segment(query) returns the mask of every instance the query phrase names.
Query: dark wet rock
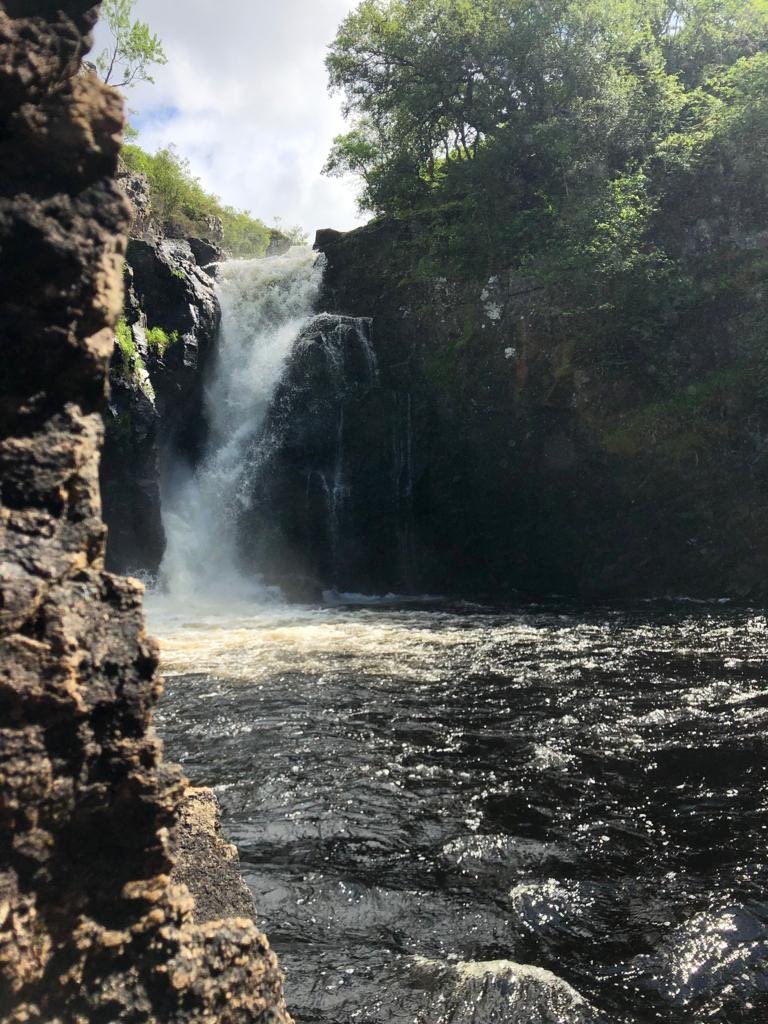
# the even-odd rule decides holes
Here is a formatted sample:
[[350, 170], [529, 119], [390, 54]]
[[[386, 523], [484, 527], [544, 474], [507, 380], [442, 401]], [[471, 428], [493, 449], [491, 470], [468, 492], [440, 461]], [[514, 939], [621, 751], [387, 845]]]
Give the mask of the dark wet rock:
[[0, 335], [4, 372], [0, 386], [0, 803], [0, 1020], [5, 1024], [66, 1024], [77, 1021], [219, 1024], [285, 1021], [281, 975], [265, 938], [244, 918], [196, 925], [193, 899], [185, 888], [172, 885], [173, 835], [186, 785], [179, 770], [163, 763], [151, 716], [160, 692], [156, 644], [145, 636], [140, 585], [105, 573], [98, 468], [103, 431], [100, 411], [122, 299], [122, 267], [129, 210], [115, 179], [123, 122], [120, 96], [80, 68], [99, 5], [74, 0], [49, 3], [0, 3]]
[[[124, 318], [136, 349], [136, 358], [127, 360], [119, 345], [115, 344], [110, 376], [111, 390], [106, 413], [107, 435], [101, 475], [105, 519], [109, 527], [108, 566], [115, 571], [156, 574], [166, 546], [161, 511], [161, 469], [164, 458], [175, 461], [180, 457], [195, 462], [207, 433], [203, 407], [203, 374], [215, 346], [221, 315], [215, 288], [215, 265], [222, 256], [217, 246], [200, 239], [161, 239], [153, 242], [133, 237], [129, 242], [125, 269], [126, 291]], [[160, 328], [166, 336], [165, 348], [151, 343], [152, 331]]]
[[[252, 469], [246, 466], [248, 508], [239, 522], [243, 558], [272, 583], [284, 585], [295, 579], [311, 579], [316, 592], [332, 587], [347, 589], [361, 562], [367, 574], [374, 573], [380, 554], [374, 542], [393, 500], [390, 446], [382, 452], [365, 424], [368, 417], [375, 431], [380, 422], [376, 415], [383, 405], [389, 407], [397, 399], [381, 388], [369, 319], [322, 314], [311, 320], [298, 337], [254, 448]], [[373, 505], [381, 511], [376, 520], [368, 513]], [[366, 519], [358, 523], [359, 509], [363, 509]]]
[[107, 428], [100, 475], [104, 517], [109, 527], [108, 560], [111, 569], [150, 576], [156, 572], [164, 554], [166, 542], [161, 513], [160, 466], [161, 426], [154, 392], [149, 384], [149, 374], [120, 361], [118, 370], [113, 366], [108, 407]]
[[276, 581], [285, 600], [300, 604], [317, 604], [323, 602], [323, 587], [320, 581], [315, 577], [299, 574], [293, 574], [280, 571]]
[[[762, 509], [766, 475], [764, 403], [745, 384], [759, 373], [759, 355], [740, 343], [741, 320], [763, 316], [759, 292], [745, 293], [742, 305], [724, 299], [716, 316], [670, 323], [664, 395], [648, 381], [648, 359], [627, 360], [620, 367], [578, 357], [578, 344], [548, 312], [545, 288], [511, 268], [499, 267], [487, 277], [441, 277], [418, 261], [429, 223], [416, 216], [409, 221], [379, 220], [349, 233], [321, 230], [315, 244], [328, 261], [320, 307], [349, 317], [373, 317], [372, 337], [381, 372], [382, 399], [347, 411], [345, 435], [366, 438], [366, 450], [347, 450], [347, 477], [364, 476], [368, 460], [383, 460], [377, 476], [384, 481], [383, 453], [396, 451], [393, 434], [405, 435], [406, 406], [408, 422], [409, 499], [383, 517], [381, 488], [372, 490], [367, 509], [360, 509], [346, 541], [353, 546], [375, 536], [381, 566], [390, 566], [386, 588], [500, 599], [522, 592], [596, 599], [688, 594], [697, 597], [763, 598], [768, 577], [768, 534]], [[381, 589], [384, 575], [360, 560], [346, 572], [345, 586], [355, 590]], [[717, 238], [725, 260], [744, 251], [743, 239]], [[397, 473], [397, 456], [392, 453], [388, 473]], [[383, 392], [398, 396], [397, 404], [383, 401]], [[694, 421], [687, 411], [703, 401]]]
[[211, 276], [215, 276], [215, 265], [224, 258], [224, 254], [221, 248], [216, 244], [204, 239], [194, 238], [189, 238], [187, 241], [190, 247], [195, 261], [199, 267], [203, 269]]

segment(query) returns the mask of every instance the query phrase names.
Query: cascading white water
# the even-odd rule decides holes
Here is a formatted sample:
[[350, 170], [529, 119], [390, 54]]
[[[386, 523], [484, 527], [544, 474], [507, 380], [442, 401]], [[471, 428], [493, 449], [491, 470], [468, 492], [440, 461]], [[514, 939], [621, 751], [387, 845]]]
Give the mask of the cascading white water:
[[228, 261], [219, 267], [218, 292], [222, 310], [222, 331], [213, 376], [204, 396], [210, 431], [205, 457], [195, 472], [175, 466], [164, 486], [163, 517], [168, 544], [161, 569], [162, 582], [172, 598], [198, 602], [210, 599], [266, 599], [275, 592], [239, 572], [236, 545], [236, 524], [243, 505], [243, 471], [259, 435], [273, 395], [293, 345], [307, 319], [312, 315], [322, 281], [322, 265], [315, 252], [297, 246], [281, 257], [247, 261]]

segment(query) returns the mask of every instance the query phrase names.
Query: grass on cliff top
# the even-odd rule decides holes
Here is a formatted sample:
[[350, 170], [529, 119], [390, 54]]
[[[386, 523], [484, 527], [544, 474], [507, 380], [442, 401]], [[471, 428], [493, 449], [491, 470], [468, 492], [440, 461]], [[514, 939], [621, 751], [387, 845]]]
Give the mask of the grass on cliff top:
[[[223, 204], [218, 197], [206, 191], [191, 171], [188, 161], [179, 156], [172, 147], [167, 147], [152, 155], [134, 144], [126, 144], [122, 151], [122, 156], [130, 170], [145, 175], [149, 182], [152, 216], [166, 230], [172, 229], [172, 233], [206, 238], [210, 233], [211, 218], [219, 218], [223, 226], [223, 247], [232, 256], [241, 258], [264, 257], [273, 238], [284, 234], [268, 227], [248, 212]], [[291, 232], [284, 236], [293, 240]]]

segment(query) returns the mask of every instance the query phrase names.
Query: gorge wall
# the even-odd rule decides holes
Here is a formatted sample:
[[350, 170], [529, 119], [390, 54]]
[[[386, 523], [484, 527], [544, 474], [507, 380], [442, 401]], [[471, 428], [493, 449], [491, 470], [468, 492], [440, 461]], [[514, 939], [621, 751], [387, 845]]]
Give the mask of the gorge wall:
[[[296, 338], [244, 469], [237, 528], [240, 560], [245, 571], [281, 587], [289, 599], [316, 600], [324, 589], [369, 593], [434, 593], [494, 600], [557, 594], [583, 600], [677, 596], [758, 600], [765, 596], [768, 536], [763, 510], [768, 462], [764, 358], [749, 324], [761, 314], [762, 235], [721, 230], [706, 248], [688, 241], [701, 291], [710, 299], [686, 311], [671, 310], [664, 329], [650, 323], [644, 351], [619, 336], [610, 343], [556, 320], [544, 285], [503, 265], [493, 274], [440, 276], [420, 258], [431, 225], [413, 219], [378, 221], [351, 233], [319, 232], [317, 243], [326, 267], [316, 315]], [[102, 477], [114, 568], [157, 572], [165, 545], [160, 516], [160, 467], [199, 463], [207, 428], [202, 382], [215, 347], [219, 307], [200, 241], [131, 242], [126, 313], [139, 359], [127, 363], [118, 344], [113, 361], [107, 456]], [[147, 328], [156, 323], [176, 332], [177, 340], [162, 353], [146, 345]], [[737, 277], [728, 293], [715, 283], [724, 268]]]
[[[237, 519], [238, 557], [246, 572], [281, 586], [288, 597], [317, 599], [323, 590], [443, 594], [492, 600], [557, 594], [584, 600], [681, 596], [763, 601], [767, 593], [768, 353], [766, 346], [766, 181], [759, 140], [767, 122], [764, 59], [753, 54], [706, 87], [707, 103], [670, 112], [673, 136], [650, 138], [640, 177], [618, 178], [598, 152], [565, 157], [556, 145], [544, 145], [531, 166], [517, 150], [513, 132], [500, 152], [483, 148], [480, 161], [452, 161], [442, 185], [422, 194], [420, 179], [397, 179], [408, 194], [373, 207], [393, 212], [348, 235], [324, 230], [316, 240], [327, 264], [316, 317], [296, 339], [265, 418], [259, 410], [228, 522]], [[216, 341], [216, 296], [194, 241], [152, 239], [130, 245], [125, 339], [116, 349], [103, 486], [113, 568], [156, 572], [164, 549], [160, 484], [173, 464], [199, 466], [208, 427], [200, 382]], [[176, 340], [161, 348], [150, 332], [159, 326]], [[138, 231], [147, 229], [139, 200]], [[582, 156], [591, 173], [579, 179]]]
[[[451, 278], [424, 271], [419, 256], [426, 225], [416, 219], [378, 221], [351, 233], [320, 232], [317, 244], [327, 257], [323, 308], [350, 315], [373, 317], [373, 339], [380, 369], [379, 389], [344, 421], [350, 438], [366, 437], [364, 451], [349, 449], [348, 480], [363, 502], [372, 459], [389, 459], [389, 479], [403, 478], [402, 437], [407, 436], [407, 484], [403, 492], [392, 486], [388, 499], [375, 491], [357, 517], [357, 537], [368, 533], [381, 570], [376, 575], [361, 561], [342, 583], [356, 590], [373, 576], [377, 586], [499, 597], [519, 591], [593, 599], [681, 595], [745, 599], [765, 597], [768, 562], [768, 530], [763, 512], [768, 461], [761, 349], [751, 348], [745, 324], [763, 307], [760, 279], [764, 245], [760, 234], [710, 233], [706, 251], [692, 247], [694, 260], [707, 260], [711, 278], [738, 267], [739, 281], [730, 295], [709, 286], [709, 300], [687, 314], [672, 310], [667, 334], [650, 339], [646, 350], [617, 359], [596, 352], [547, 316], [547, 293], [540, 283], [504, 266], [480, 281], [468, 274]], [[661, 384], [647, 380], [667, 360]], [[407, 548], [408, 576], [402, 570], [404, 544]]]
[[[10, 1022], [286, 1022], [281, 976], [266, 940], [246, 916], [215, 922], [211, 914], [249, 911], [241, 891], [230, 901], [210, 902], [193, 862], [231, 865], [233, 853], [216, 839], [215, 816], [197, 794], [189, 794], [180, 771], [164, 763], [152, 726], [152, 709], [160, 694], [156, 646], [144, 633], [141, 587], [104, 571], [105, 530], [101, 517], [98, 477], [104, 391], [122, 299], [121, 280], [129, 209], [114, 180], [123, 124], [121, 98], [80, 69], [99, 6], [76, 0], [0, 3], [0, 327], [3, 363], [0, 393], [2, 503], [0, 524], [0, 1020]], [[178, 831], [184, 862], [174, 870], [174, 835]], [[198, 891], [198, 904], [182, 881]]]
[[[105, 408], [106, 438], [101, 470], [101, 486], [105, 519], [109, 527], [107, 568], [137, 574], [155, 574], [167, 545], [162, 520], [161, 482], [165, 465], [181, 460], [198, 462], [206, 432], [203, 397], [204, 372], [215, 345], [221, 313], [214, 289], [214, 263], [222, 255], [208, 240], [159, 237], [130, 237], [124, 266], [125, 300], [110, 370], [110, 394]], [[137, 209], [135, 191], [130, 194], [135, 230]]]

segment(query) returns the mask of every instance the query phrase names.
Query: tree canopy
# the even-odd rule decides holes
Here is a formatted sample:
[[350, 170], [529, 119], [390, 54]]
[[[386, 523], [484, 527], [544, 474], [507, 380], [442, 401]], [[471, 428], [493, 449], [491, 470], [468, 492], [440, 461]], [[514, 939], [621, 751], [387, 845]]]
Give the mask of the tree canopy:
[[483, 164], [512, 192], [561, 191], [637, 169], [676, 128], [683, 110], [690, 117], [690, 93], [704, 89], [737, 61], [761, 54], [768, 45], [768, 0], [363, 0], [341, 25], [327, 59], [331, 88], [342, 92], [352, 130], [336, 139], [326, 169], [330, 174], [353, 172], [362, 177], [361, 207], [380, 213], [396, 213], [419, 206], [458, 179], [464, 185], [484, 179]]
[[768, 237], [768, 0], [363, 0], [342, 24], [326, 60], [332, 89], [342, 92], [350, 130], [336, 139], [325, 171], [360, 176], [360, 208], [408, 223], [393, 257], [399, 281], [428, 282], [445, 278], [475, 286], [501, 274], [535, 292], [525, 326], [563, 366], [580, 366], [585, 379], [596, 371], [622, 395], [631, 376], [634, 399], [676, 391], [685, 365], [696, 365], [715, 323], [741, 368], [733, 380], [757, 382], [768, 390], [765, 301], [766, 241]]

